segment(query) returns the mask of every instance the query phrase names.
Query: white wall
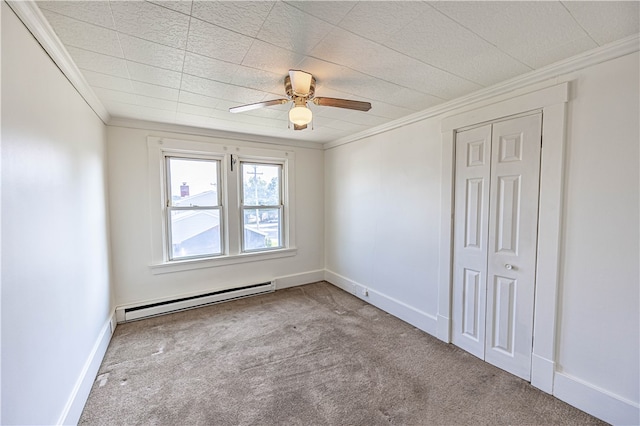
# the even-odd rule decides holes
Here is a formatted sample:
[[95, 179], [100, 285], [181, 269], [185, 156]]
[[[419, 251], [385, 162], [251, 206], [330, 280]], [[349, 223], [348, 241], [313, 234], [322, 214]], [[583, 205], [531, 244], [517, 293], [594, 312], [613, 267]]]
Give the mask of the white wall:
[[2, 378], [2, 424], [54, 424], [60, 421], [77, 422], [88, 393], [86, 374], [89, 386], [93, 381], [96, 365], [90, 364], [92, 351], [104, 349], [104, 335], [111, 312], [106, 205], [105, 127], [6, 4], [2, 2], [2, 351], [1, 356]]
[[[637, 423], [640, 379], [639, 273], [639, 119], [639, 54], [635, 53], [556, 78], [548, 85], [572, 80], [573, 99], [569, 102], [566, 169], [565, 188], [562, 246], [557, 367], [561, 375], [560, 396], [582, 409], [610, 419]], [[396, 311], [430, 333], [434, 333], [437, 311], [440, 214], [450, 207], [440, 205], [441, 171], [441, 121], [442, 115], [326, 150], [325, 155], [325, 256], [328, 279], [346, 288], [366, 287], [380, 305]], [[606, 407], [609, 395], [626, 410], [622, 417], [614, 417], [619, 406]], [[571, 399], [576, 392], [585, 394]]]
[[558, 363], [562, 372], [636, 403], [640, 401], [640, 348], [639, 225], [639, 159], [640, 155], [639, 56], [634, 54], [584, 70], [571, 76], [575, 81], [573, 101], [569, 103], [565, 189], [561, 282]]
[[438, 247], [439, 232], [441, 155], [439, 122], [432, 120], [412, 124], [387, 133], [325, 151], [325, 212], [326, 234], [325, 261], [327, 269], [383, 295], [407, 304], [416, 310], [434, 317], [437, 311]]
[[[152, 261], [151, 244], [152, 236], [150, 222], [151, 215], [149, 198], [147, 135], [195, 141], [220, 142], [214, 138], [155, 131], [109, 126], [107, 131], [109, 167], [110, 209], [111, 223], [113, 278], [117, 306], [140, 303], [183, 295], [213, 291], [268, 281], [275, 278], [323, 270], [323, 154], [321, 150], [288, 146], [278, 148], [295, 152], [296, 246], [298, 251], [296, 256], [277, 259], [154, 275], [149, 267]], [[277, 149], [276, 145], [234, 141], [229, 141], [228, 145]], [[307, 277], [301, 275], [300, 280], [305, 281]]]

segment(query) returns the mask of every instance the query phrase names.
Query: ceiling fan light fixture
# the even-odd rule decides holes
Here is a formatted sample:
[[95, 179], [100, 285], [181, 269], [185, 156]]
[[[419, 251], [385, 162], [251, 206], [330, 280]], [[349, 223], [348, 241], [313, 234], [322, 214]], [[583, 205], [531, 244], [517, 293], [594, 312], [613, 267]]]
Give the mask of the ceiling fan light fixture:
[[291, 108], [289, 112], [289, 120], [293, 123], [300, 126], [308, 124], [312, 121], [312, 111], [305, 106], [296, 106]]

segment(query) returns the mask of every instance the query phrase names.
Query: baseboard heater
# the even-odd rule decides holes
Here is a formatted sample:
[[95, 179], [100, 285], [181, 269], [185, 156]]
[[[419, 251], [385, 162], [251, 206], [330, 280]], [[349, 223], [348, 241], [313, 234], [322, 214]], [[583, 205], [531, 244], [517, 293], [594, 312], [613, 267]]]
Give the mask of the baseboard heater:
[[116, 308], [116, 315], [118, 323], [129, 321], [195, 308], [222, 302], [261, 294], [270, 293], [275, 291], [275, 282], [271, 281], [232, 289], [224, 290], [170, 300], [154, 303], [131, 307]]

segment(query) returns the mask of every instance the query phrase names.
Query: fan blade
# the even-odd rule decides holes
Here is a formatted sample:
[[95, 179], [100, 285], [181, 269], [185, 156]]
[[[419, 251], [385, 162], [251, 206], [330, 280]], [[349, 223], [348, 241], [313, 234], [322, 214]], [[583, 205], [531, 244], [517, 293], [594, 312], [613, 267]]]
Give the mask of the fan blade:
[[313, 99], [313, 103], [320, 106], [325, 106], [336, 107], [355, 110], [364, 111], [369, 111], [371, 108], [371, 103], [367, 102], [357, 101], [344, 99], [321, 97], [317, 97]]
[[313, 76], [309, 73], [299, 70], [289, 70], [289, 74], [294, 94], [300, 96], [307, 96], [309, 93]]
[[280, 105], [288, 102], [288, 99], [278, 99], [274, 100], [266, 101], [246, 105], [229, 108], [230, 113], [237, 113], [265, 107], [276, 105]]
[[303, 130], [307, 128], [307, 124], [301, 125], [294, 124], [294, 130]]

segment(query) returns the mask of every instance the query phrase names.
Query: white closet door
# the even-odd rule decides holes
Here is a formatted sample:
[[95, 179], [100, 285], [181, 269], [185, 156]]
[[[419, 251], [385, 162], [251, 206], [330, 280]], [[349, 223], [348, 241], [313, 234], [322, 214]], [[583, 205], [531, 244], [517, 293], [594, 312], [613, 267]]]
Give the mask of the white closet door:
[[458, 133], [456, 139], [455, 217], [454, 238], [453, 301], [452, 334], [452, 343], [479, 357], [484, 360], [487, 262], [487, 248], [491, 147], [491, 124], [483, 127]]
[[501, 122], [458, 133], [456, 137], [456, 167], [455, 192], [452, 342], [463, 349], [517, 376], [530, 380], [534, 305], [542, 115], [536, 114]]
[[493, 124], [492, 141], [488, 253], [486, 339], [485, 360], [519, 377], [530, 380], [532, 345], [538, 211], [542, 116], [538, 114]]

